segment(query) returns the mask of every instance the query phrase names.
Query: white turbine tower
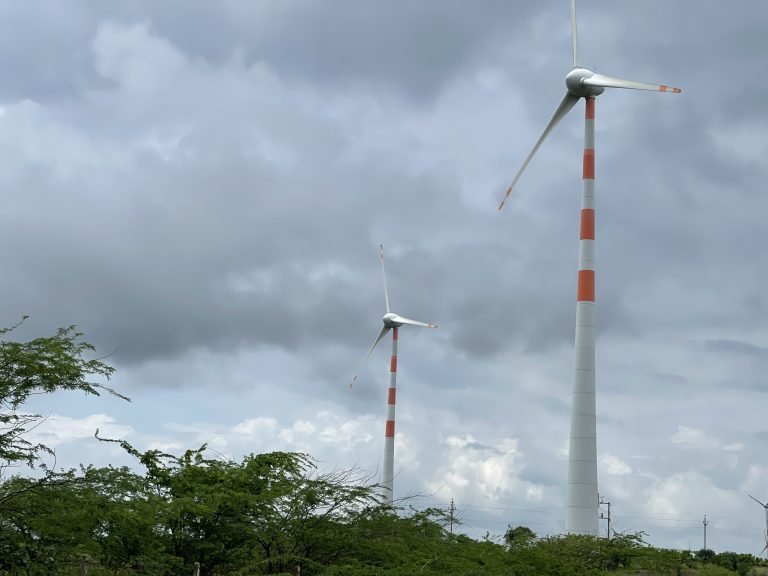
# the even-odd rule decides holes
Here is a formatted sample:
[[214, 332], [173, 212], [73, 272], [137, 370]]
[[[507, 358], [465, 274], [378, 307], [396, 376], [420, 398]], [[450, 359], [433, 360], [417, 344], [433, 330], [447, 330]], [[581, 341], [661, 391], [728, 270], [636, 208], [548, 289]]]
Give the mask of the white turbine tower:
[[[380, 258], [386, 309], [386, 313], [383, 317], [383, 326], [364, 359], [365, 363], [381, 340], [392, 330], [392, 353], [390, 363], [390, 382], [387, 399], [387, 417], [385, 427], [385, 434], [384, 457], [381, 482], [383, 489], [383, 495], [387, 503], [391, 505], [393, 501], [394, 457], [396, 388], [397, 360], [398, 330], [402, 325], [409, 325], [432, 328], [436, 328], [435, 324], [413, 320], [391, 312], [390, 307], [384, 262], [383, 246], [380, 246]], [[357, 379], [356, 374], [349, 386], [353, 385]]]
[[623, 88], [678, 93], [680, 89], [667, 86], [621, 79], [596, 73], [579, 66], [575, 0], [571, 0], [571, 21], [573, 68], [565, 77], [566, 93], [547, 125], [510, 185], [499, 207], [499, 211], [523, 172], [545, 139], [553, 129], [582, 97], [586, 102], [585, 125], [585, 141], [583, 157], [583, 186], [581, 206], [580, 251], [577, 290], [577, 307], [575, 341], [576, 363], [572, 403], [568, 477], [568, 505], [566, 528], [568, 532], [597, 535], [598, 530], [597, 460], [595, 382], [595, 276], [594, 243], [595, 143], [594, 134], [595, 112], [595, 98], [607, 88]]
[[[761, 550], [760, 555], [764, 552], [768, 552], [768, 503], [763, 503], [758, 500], [753, 496], [749, 495], [750, 498], [759, 504], [764, 508], [765, 512], [766, 521], [765, 540], [765, 547]], [[768, 558], [768, 553], [766, 555]]]

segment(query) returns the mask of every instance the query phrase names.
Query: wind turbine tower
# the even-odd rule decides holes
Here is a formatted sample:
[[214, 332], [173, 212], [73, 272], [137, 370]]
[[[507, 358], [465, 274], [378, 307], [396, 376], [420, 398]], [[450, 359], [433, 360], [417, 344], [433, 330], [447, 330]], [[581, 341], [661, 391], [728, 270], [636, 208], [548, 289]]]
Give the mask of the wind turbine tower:
[[[765, 511], [766, 523], [766, 528], [764, 536], [765, 536], [765, 547], [761, 550], [760, 555], [764, 552], [768, 552], [768, 503], [763, 503], [758, 500], [753, 496], [749, 495], [750, 498], [759, 504], [763, 507]], [[768, 558], [768, 553], [766, 555]]]
[[575, 342], [575, 378], [573, 387], [569, 451], [568, 484], [568, 498], [566, 528], [570, 533], [598, 535], [597, 449], [596, 432], [595, 370], [595, 100], [607, 88], [621, 88], [674, 93], [679, 93], [680, 89], [667, 86], [627, 80], [596, 73], [579, 65], [575, 0], [571, 0], [571, 28], [573, 67], [565, 76], [566, 92], [550, 120], [514, 178], [499, 207], [500, 211], [516, 183], [545, 139], [581, 98], [585, 100], [585, 117], [579, 263], [578, 273]]
[[[378, 344], [387, 334], [391, 329], [392, 333], [392, 352], [390, 362], [390, 381], [387, 398], [387, 415], [385, 427], [384, 450], [384, 458], [381, 481], [383, 489], [383, 496], [386, 502], [391, 505], [393, 500], [394, 461], [395, 443], [395, 418], [396, 396], [397, 355], [399, 328], [404, 325], [408, 325], [432, 328], [436, 328], [435, 324], [413, 320], [391, 312], [384, 263], [383, 246], [380, 246], [380, 259], [385, 298], [386, 312], [383, 317], [383, 326], [364, 359], [363, 364], [367, 361]], [[350, 389], [357, 379], [357, 374], [349, 385]]]

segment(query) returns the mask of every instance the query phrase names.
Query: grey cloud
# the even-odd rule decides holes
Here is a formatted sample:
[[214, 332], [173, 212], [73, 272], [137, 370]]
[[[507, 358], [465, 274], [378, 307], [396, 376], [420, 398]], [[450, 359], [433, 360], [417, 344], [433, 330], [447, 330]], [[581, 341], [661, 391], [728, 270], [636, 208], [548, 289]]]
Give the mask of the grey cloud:
[[715, 352], [729, 352], [762, 358], [768, 357], [768, 348], [763, 347], [737, 340], [719, 339], [706, 341], [705, 344], [709, 349]]

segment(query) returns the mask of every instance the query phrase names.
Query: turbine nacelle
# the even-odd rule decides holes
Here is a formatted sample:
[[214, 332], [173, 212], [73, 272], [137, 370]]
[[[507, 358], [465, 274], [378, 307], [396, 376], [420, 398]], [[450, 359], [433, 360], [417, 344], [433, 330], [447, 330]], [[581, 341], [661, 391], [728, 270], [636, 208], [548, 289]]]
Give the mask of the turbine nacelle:
[[404, 325], [410, 325], [423, 327], [436, 328], [437, 326], [431, 323], [423, 322], [406, 318], [394, 313], [388, 312], [383, 317], [383, 321], [385, 329], [399, 328]]
[[565, 82], [568, 92], [572, 95], [578, 97], [596, 97], [604, 92], [604, 88], [599, 86], [593, 86], [587, 85], [583, 82], [596, 74], [586, 68], [576, 67], [566, 75]]
[[386, 327], [391, 328], [398, 328], [404, 324], [400, 322], [400, 318], [397, 314], [389, 312], [391, 313], [386, 313], [383, 317], [383, 322]]

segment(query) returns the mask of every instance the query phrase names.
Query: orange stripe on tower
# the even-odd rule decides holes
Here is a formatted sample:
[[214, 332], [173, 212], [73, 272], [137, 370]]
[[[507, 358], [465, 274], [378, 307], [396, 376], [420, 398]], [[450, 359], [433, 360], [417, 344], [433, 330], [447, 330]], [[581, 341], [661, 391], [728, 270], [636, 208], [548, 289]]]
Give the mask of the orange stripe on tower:
[[385, 433], [385, 437], [389, 438], [393, 438], [394, 436], [395, 424], [394, 420], [387, 420], [386, 424]]
[[393, 405], [396, 403], [396, 389], [394, 388], [389, 388], [388, 391], [388, 404]]
[[391, 356], [391, 360], [390, 371], [392, 373], [396, 373], [397, 371], [397, 356]]
[[394, 328], [393, 329], [393, 340], [398, 340], [398, 328], [396, 327]]
[[595, 274], [593, 270], [579, 270], [578, 273], [577, 301], [582, 301], [595, 302]]
[[588, 119], [595, 119], [595, 101], [594, 97], [588, 97], [585, 99], [586, 103], [586, 107], [585, 118]]
[[595, 179], [595, 153], [594, 149], [585, 149], [583, 159], [583, 179]]
[[580, 240], [594, 240], [595, 238], [594, 234], [595, 216], [595, 210], [590, 208], [584, 208], [581, 212]]

